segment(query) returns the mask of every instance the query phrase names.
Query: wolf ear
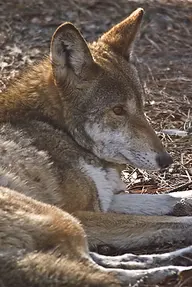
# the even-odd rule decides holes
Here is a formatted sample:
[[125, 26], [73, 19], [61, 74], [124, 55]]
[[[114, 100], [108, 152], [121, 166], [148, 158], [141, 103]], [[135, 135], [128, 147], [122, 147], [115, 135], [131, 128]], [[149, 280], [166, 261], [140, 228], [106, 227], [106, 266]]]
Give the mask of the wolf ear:
[[144, 11], [142, 8], [138, 8], [127, 18], [123, 21], [116, 25], [102, 36], [101, 39], [104, 43], [108, 44], [116, 53], [120, 54], [127, 59], [129, 60], [132, 49], [133, 44], [138, 31], [140, 27], [140, 25]]
[[65, 81], [66, 77], [70, 77], [71, 81], [75, 76], [79, 77], [83, 77], [88, 70], [90, 69], [94, 62], [90, 51], [87, 44], [82, 36], [79, 31], [75, 28], [73, 24], [69, 23], [64, 23], [58, 27], [53, 35], [51, 43], [50, 56], [52, 63], [52, 67], [54, 76], [57, 81]]

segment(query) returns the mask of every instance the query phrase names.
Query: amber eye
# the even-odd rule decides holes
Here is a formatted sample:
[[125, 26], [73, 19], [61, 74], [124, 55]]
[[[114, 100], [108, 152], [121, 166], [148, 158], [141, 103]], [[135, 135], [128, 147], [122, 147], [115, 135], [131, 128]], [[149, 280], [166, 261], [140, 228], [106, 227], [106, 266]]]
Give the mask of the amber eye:
[[125, 114], [125, 111], [122, 106], [117, 106], [113, 108], [113, 112], [117, 115], [121, 115], [120, 116]]

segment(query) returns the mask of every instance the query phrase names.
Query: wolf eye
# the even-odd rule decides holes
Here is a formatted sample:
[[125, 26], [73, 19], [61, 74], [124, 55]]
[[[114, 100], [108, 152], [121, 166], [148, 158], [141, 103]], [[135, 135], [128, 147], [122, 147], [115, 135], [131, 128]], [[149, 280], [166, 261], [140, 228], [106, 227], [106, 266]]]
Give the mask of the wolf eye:
[[117, 106], [113, 108], [113, 112], [117, 115], [124, 115], [125, 113], [125, 111], [122, 106]]

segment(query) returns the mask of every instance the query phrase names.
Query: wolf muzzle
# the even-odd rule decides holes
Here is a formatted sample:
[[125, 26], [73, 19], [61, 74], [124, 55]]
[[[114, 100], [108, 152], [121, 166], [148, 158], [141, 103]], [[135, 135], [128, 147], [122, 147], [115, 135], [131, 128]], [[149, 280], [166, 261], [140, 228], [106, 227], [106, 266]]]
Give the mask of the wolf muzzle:
[[163, 169], [163, 168], [167, 168], [169, 166], [173, 163], [173, 160], [171, 156], [166, 152], [162, 152], [158, 154], [156, 158], [157, 164], [158, 162], [159, 167]]

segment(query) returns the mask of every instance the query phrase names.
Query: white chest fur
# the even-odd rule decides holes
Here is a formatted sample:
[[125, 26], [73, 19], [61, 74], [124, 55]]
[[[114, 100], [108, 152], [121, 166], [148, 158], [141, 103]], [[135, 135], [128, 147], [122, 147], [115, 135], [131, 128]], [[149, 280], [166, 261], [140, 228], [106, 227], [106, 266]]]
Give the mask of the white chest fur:
[[96, 186], [100, 203], [101, 210], [106, 213], [109, 209], [113, 198], [113, 194], [118, 192], [119, 191], [125, 190], [125, 185], [122, 181], [120, 177], [118, 172], [114, 169], [110, 168], [106, 169], [104, 169], [100, 167], [96, 167], [93, 165], [88, 164], [83, 160], [81, 160], [80, 163], [81, 170], [88, 176], [92, 179]]

